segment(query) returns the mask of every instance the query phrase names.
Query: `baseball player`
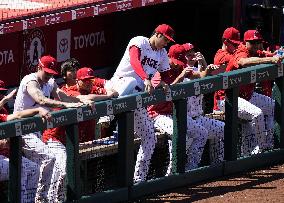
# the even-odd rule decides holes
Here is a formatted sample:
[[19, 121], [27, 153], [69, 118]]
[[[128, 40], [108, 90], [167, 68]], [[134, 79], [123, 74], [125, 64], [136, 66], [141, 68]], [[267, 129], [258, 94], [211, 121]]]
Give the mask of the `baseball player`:
[[74, 58], [69, 58], [71, 59], [68, 59], [61, 64], [61, 75], [64, 81], [60, 86], [60, 87], [63, 91], [65, 87], [66, 88], [76, 85], [76, 71], [80, 68], [80, 64], [78, 60]]
[[[251, 152], [253, 154], [261, 152], [264, 148], [271, 148], [273, 144], [272, 139], [273, 131], [274, 105], [274, 100], [268, 97], [254, 92], [255, 84], [248, 84], [240, 87], [238, 102], [238, 117], [242, 119], [251, 121], [245, 130], [244, 134], [247, 134], [252, 131], [255, 136], [255, 143], [252, 144], [253, 148]], [[244, 44], [240, 44], [234, 52], [233, 56], [230, 60], [226, 68], [226, 71], [230, 71], [238, 69], [247, 67], [247, 66], [265, 63], [278, 63], [283, 59], [277, 56], [269, 57], [265, 57], [261, 58], [256, 56], [257, 52], [261, 46], [262, 40], [263, 40], [259, 33], [255, 30], [249, 30], [244, 33]], [[219, 94], [216, 101], [219, 109], [224, 111], [224, 90], [222, 94]], [[264, 120], [264, 114], [268, 118]], [[248, 153], [244, 151], [243, 153]]]
[[191, 67], [197, 67], [197, 71], [204, 71], [207, 67], [207, 63], [205, 59], [205, 58], [201, 52], [195, 52], [194, 49], [194, 45], [190, 43], [187, 43], [183, 44], [184, 48], [185, 48], [187, 61], [187, 65]]
[[[146, 91], [151, 93], [153, 89], [151, 82], [152, 77], [157, 71], [161, 72], [169, 70], [169, 61], [166, 50], [164, 48], [169, 42], [173, 41], [174, 30], [169, 25], [161, 24], [155, 28], [153, 35], [149, 38], [141, 36], [138, 36], [131, 39], [113, 77], [111, 79], [106, 85], [106, 89], [112, 88], [118, 92], [119, 96], [128, 95], [138, 91]], [[149, 117], [145, 108], [135, 109], [134, 116], [134, 121], [135, 131], [141, 139], [141, 144], [138, 152], [134, 174], [134, 182], [138, 182], [146, 180], [146, 178], [148, 171], [151, 157], [155, 147], [156, 140], [153, 123]]]
[[[188, 116], [195, 120], [199, 126], [203, 126], [208, 132], [209, 144], [210, 160], [211, 164], [217, 163], [223, 161], [224, 155], [224, 148], [223, 144], [224, 134], [224, 122], [213, 119], [208, 118], [204, 116], [203, 107], [203, 95], [187, 97], [187, 110]], [[186, 43], [182, 45], [185, 48], [187, 61], [188, 66], [192, 67], [193, 71], [200, 71], [200, 64], [208, 65], [207, 64], [202, 54], [199, 52], [195, 52], [194, 47], [191, 43]], [[215, 70], [219, 66], [214, 66], [213, 66]], [[197, 61], [198, 63], [198, 67], [195, 67]], [[190, 80], [190, 78], [185, 78], [185, 80]], [[205, 61], [202, 63], [198, 61]], [[212, 64], [209, 65], [212, 66]]]
[[[163, 81], [169, 85], [175, 84], [184, 80], [184, 78], [198, 78], [203, 77], [210, 72], [208, 72], [210, 68], [206, 68], [204, 73], [194, 72], [190, 67], [186, 67], [187, 62], [185, 50], [183, 46], [178, 44], [172, 45], [169, 50], [170, 70], [165, 72], [160, 73], [156, 73], [152, 81], [155, 87], [159, 87], [160, 82]], [[186, 151], [188, 157], [185, 170], [190, 170], [198, 167], [203, 152], [204, 146], [208, 137], [208, 132], [206, 128], [198, 124], [192, 117], [188, 115], [187, 120]], [[155, 128], [162, 132], [165, 132], [171, 136], [172, 136], [173, 132], [173, 121], [172, 117], [173, 109], [173, 102], [164, 102], [156, 105], [151, 105], [148, 109], [149, 114], [154, 120], [154, 124]], [[172, 142], [173, 141], [169, 140], [169, 146], [170, 160], [166, 175], [172, 174]]]
[[[35, 163], [24, 157], [22, 157], [21, 176], [21, 202], [26, 203], [31, 203], [35, 202], [35, 198], [38, 182], [39, 173], [40, 173], [38, 164]], [[4, 104], [16, 94], [16, 90], [14, 90], [5, 96], [4, 94], [7, 90], [5, 87], [4, 82], [0, 79], [0, 122], [4, 122], [31, 116], [38, 114], [42, 117], [50, 120], [51, 116], [47, 110], [40, 107], [32, 109], [28, 109], [14, 113], [9, 115], [7, 110], [5, 109]], [[9, 139], [2, 139], [0, 142], [0, 181], [5, 181], [9, 179]]]
[[[84, 67], [75, 72], [77, 81], [75, 85], [67, 87], [63, 84], [62, 89], [68, 96], [73, 96], [79, 98], [83, 100], [85, 99], [95, 101], [103, 100], [112, 98], [117, 96], [117, 92], [106, 92], [106, 94], [96, 94], [101, 92], [102, 89], [98, 87], [94, 85], [94, 79], [96, 79], [94, 75], [94, 71], [90, 68]], [[96, 121], [94, 120], [84, 121], [79, 123], [79, 143], [90, 141], [95, 139], [95, 135]], [[43, 141], [48, 142], [54, 140], [61, 142], [65, 145], [66, 141], [65, 132], [65, 126], [61, 126], [59, 127], [45, 130], [43, 134]], [[99, 88], [99, 92], [98, 89]]]
[[[40, 166], [40, 172], [36, 196], [36, 201], [41, 202], [62, 202], [65, 198], [65, 185], [64, 187], [66, 172], [66, 151], [64, 145], [57, 141], [49, 142], [47, 145], [41, 141], [41, 132], [26, 134], [22, 136], [24, 144], [23, 151], [26, 157], [36, 163]], [[51, 56], [44, 56], [39, 59], [38, 71], [25, 76], [22, 80], [19, 87], [14, 105], [14, 113], [30, 108], [42, 107], [49, 108], [67, 108], [78, 107], [83, 105], [78, 98], [67, 96], [64, 92], [60, 90], [52, 77], [58, 73], [56, 69], [56, 60]], [[52, 97], [58, 100], [50, 99]]]
[[[225, 30], [222, 37], [222, 47], [216, 53], [214, 59], [214, 64], [220, 66], [222, 70], [218, 71], [220, 72], [224, 72], [229, 62], [233, 57], [233, 55], [237, 49], [240, 43], [240, 31], [233, 27], [230, 27], [226, 29]], [[247, 155], [251, 153], [257, 153], [259, 149], [256, 147], [254, 151], [253, 148], [251, 148], [255, 146], [255, 138], [256, 136], [253, 129], [253, 124], [250, 122], [246, 123], [242, 123], [241, 125], [242, 143], [241, 151], [243, 155]], [[223, 100], [224, 98], [224, 94], [225, 94], [224, 90], [219, 90], [214, 93], [214, 109], [213, 107], [214, 112], [219, 112], [220, 110], [218, 106], [218, 100]], [[255, 116], [258, 117], [258, 115]], [[262, 119], [261, 117], [260, 120]]]

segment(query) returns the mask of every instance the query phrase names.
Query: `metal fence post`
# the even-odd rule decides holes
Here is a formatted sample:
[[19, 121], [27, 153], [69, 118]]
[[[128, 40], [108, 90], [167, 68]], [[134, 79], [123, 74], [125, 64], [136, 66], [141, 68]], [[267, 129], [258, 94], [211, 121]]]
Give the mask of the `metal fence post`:
[[274, 88], [275, 109], [274, 113], [275, 125], [275, 134], [274, 138], [275, 148], [284, 148], [284, 77], [282, 76], [283, 77], [276, 78], [275, 82], [276, 84]]
[[22, 146], [21, 145], [22, 137], [17, 136], [19, 137], [11, 137], [10, 140], [10, 150], [9, 169], [9, 177], [8, 196], [8, 202], [15, 203], [20, 203], [21, 201], [21, 163], [22, 159], [21, 154], [21, 150]]
[[173, 173], [184, 173], [185, 171], [186, 155], [186, 143], [187, 123], [187, 100], [185, 99], [182, 99], [174, 101], [173, 118], [173, 134], [172, 141], [173, 149], [172, 147], [173, 163]]
[[79, 147], [78, 134], [78, 122], [77, 124], [69, 125], [65, 126], [66, 130], [66, 142], [67, 162], [67, 168], [66, 166], [67, 172], [67, 181], [68, 179], [67, 186], [67, 200], [76, 200], [80, 199], [81, 195], [80, 171]]
[[238, 130], [238, 99], [239, 89], [238, 87], [226, 90], [225, 112], [225, 118], [224, 147], [224, 159], [227, 161], [237, 160], [237, 156]]
[[121, 187], [127, 187], [133, 185], [134, 163], [134, 111], [131, 111], [129, 112], [122, 113], [117, 115], [118, 119], [118, 175], [119, 173], [118, 180], [118, 185]]

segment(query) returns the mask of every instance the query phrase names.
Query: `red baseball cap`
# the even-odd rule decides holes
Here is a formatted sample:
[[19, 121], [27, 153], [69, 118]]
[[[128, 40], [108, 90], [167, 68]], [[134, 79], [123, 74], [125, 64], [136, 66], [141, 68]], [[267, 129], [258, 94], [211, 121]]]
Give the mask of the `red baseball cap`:
[[161, 33], [162, 34], [168, 39], [173, 42], [175, 42], [173, 38], [173, 37], [175, 33], [174, 31], [169, 25], [165, 24], [162, 24], [158, 26], [155, 30], [157, 33]]
[[186, 51], [183, 45], [177, 44], [170, 46], [169, 52], [168, 54], [171, 60], [176, 64], [181, 65], [185, 67], [187, 63], [186, 55]]
[[244, 41], [249, 41], [260, 40], [262, 41], [263, 39], [260, 33], [256, 30], [247, 30], [244, 34]]
[[0, 91], [3, 90], [7, 90], [5, 84], [5, 82], [1, 80], [0, 81]]
[[186, 43], [182, 45], [184, 47], [185, 51], [189, 51], [194, 48], [194, 45], [190, 43]]
[[49, 55], [45, 56], [43, 56], [39, 59], [39, 63], [38, 66], [42, 67], [45, 72], [56, 75], [58, 74], [57, 69], [57, 63], [55, 58]]
[[224, 39], [226, 39], [236, 44], [240, 44], [241, 43], [240, 38], [240, 33], [238, 29], [237, 31], [237, 29], [233, 27], [230, 27], [226, 29], [225, 30], [222, 37]]
[[78, 80], [91, 79], [95, 77], [94, 74], [94, 72], [91, 68], [85, 67], [81, 68], [77, 71], [76, 77]]

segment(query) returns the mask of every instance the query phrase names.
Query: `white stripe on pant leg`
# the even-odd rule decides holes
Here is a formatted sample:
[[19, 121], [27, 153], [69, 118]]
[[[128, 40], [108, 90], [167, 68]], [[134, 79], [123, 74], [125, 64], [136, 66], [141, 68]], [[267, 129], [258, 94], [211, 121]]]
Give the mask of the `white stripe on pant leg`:
[[169, 158], [169, 162], [165, 176], [168, 176], [172, 174], [172, 156], [173, 158], [172, 153], [172, 140], [169, 139], [168, 142]]
[[154, 151], [155, 145], [157, 141], [154, 131], [154, 125], [152, 121], [149, 117], [147, 112], [145, 108], [139, 108], [141, 109], [136, 109], [134, 113], [134, 127], [137, 134], [141, 139], [141, 142], [136, 161], [134, 175], [134, 182], [136, 182], [145, 181], [147, 176], [148, 171], [151, 158]]
[[53, 199], [54, 202], [61, 202], [65, 201], [66, 193], [66, 184], [65, 186], [66, 178], [66, 158], [67, 158], [65, 146], [61, 143], [57, 141], [51, 141], [51, 140], [47, 142], [47, 144], [51, 152], [55, 155], [56, 159], [55, 166], [53, 170], [52, 182], [55, 187], [54, 188], [50, 188], [48, 192], [48, 199]]
[[36, 201], [41, 202], [48, 202], [48, 200], [47, 196], [49, 188], [54, 188], [54, 184], [51, 181], [53, 171], [56, 159], [53, 153], [49, 150], [48, 146], [39, 139], [38, 134], [39, 133], [30, 133], [32, 134], [23, 135], [23, 140], [24, 144], [23, 151], [26, 157], [36, 163], [40, 166], [40, 173], [39, 178], [36, 195]]

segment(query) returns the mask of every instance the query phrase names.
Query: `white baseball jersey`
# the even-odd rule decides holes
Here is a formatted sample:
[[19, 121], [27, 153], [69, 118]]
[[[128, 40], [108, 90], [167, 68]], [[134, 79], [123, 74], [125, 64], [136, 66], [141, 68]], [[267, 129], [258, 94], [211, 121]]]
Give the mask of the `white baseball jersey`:
[[[22, 80], [19, 87], [14, 105], [14, 112], [15, 112], [30, 108], [34, 108], [39, 107], [39, 103], [38, 105], [35, 100], [31, 97], [27, 91], [27, 86], [28, 82], [33, 81], [37, 81], [36, 73], [32, 73], [30, 74], [25, 76]], [[49, 81], [41, 86], [41, 89], [43, 93], [46, 97], [50, 98], [50, 96], [55, 84], [55, 82], [53, 78], [52, 77]]]
[[141, 53], [140, 61], [142, 65], [144, 70], [148, 75], [152, 74], [153, 76], [156, 72], [157, 71], [162, 72], [166, 71], [170, 69], [169, 64], [169, 59], [167, 55], [167, 51], [163, 48], [159, 50], [153, 50], [149, 42], [149, 38], [147, 38], [142, 36], [138, 36], [131, 39], [127, 47], [123, 57], [119, 64], [115, 73], [114, 72], [114, 77], [134, 77], [137, 81], [137, 85], [142, 89], [144, 89], [144, 82], [135, 72], [133, 68], [130, 63], [130, 55], [129, 50], [132, 46], [136, 46], [140, 49]]
[[[196, 117], [202, 115], [203, 115], [203, 95], [201, 94], [202, 95], [192, 96], [187, 98], [187, 108], [188, 116], [192, 117]], [[195, 71], [198, 71], [198, 69], [197, 67], [193, 67], [194, 72]], [[190, 81], [190, 79], [189, 78], [185, 78], [184, 81]]]

